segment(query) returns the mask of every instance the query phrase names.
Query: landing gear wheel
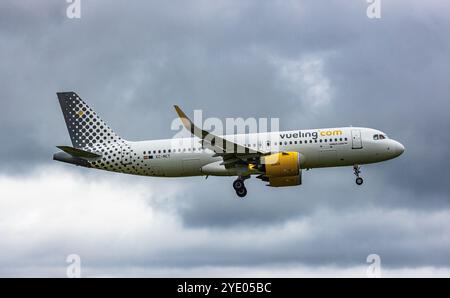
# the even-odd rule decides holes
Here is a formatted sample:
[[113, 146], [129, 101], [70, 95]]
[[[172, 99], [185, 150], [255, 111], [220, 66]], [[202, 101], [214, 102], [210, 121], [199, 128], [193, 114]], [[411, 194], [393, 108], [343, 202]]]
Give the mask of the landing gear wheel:
[[247, 194], [247, 189], [245, 187], [245, 186], [241, 188], [237, 190], [236, 189], [236, 194], [240, 197], [242, 198], [246, 196]]
[[356, 179], [356, 184], [358, 185], [362, 185], [363, 183], [363, 178], [360, 177], [361, 169], [360, 171], [360, 166], [358, 165], [354, 165], [353, 167], [354, 173], [357, 178]]
[[245, 180], [250, 178], [250, 176], [238, 176], [236, 180], [233, 183], [233, 187], [235, 190], [237, 195], [242, 198], [246, 196], [247, 194], [247, 190], [244, 183]]
[[358, 185], [362, 185], [363, 183], [363, 178], [359, 177], [357, 178], [356, 179], [356, 184]]
[[233, 188], [237, 191], [242, 188], [245, 188], [244, 183], [244, 181], [240, 179], [238, 179], [234, 181], [233, 184]]

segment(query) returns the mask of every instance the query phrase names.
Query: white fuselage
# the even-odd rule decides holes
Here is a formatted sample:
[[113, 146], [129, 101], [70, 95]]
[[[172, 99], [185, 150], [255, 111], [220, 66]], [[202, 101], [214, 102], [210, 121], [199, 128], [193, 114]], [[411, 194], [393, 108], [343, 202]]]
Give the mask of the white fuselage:
[[[298, 152], [300, 156], [300, 165], [302, 169], [358, 165], [380, 162], [399, 156], [405, 149], [398, 141], [387, 138], [385, 134], [375, 129], [356, 127], [343, 127], [341, 128], [333, 128], [287, 131], [241, 135], [227, 135], [222, 137], [226, 139], [247, 147], [265, 152]], [[223, 159], [211, 150], [202, 148], [200, 139], [194, 138], [156, 140], [132, 142], [126, 141], [113, 161], [106, 159], [91, 162], [91, 166], [95, 168], [137, 175], [173, 177], [207, 175], [228, 176], [257, 174], [252, 172], [246, 167], [235, 167], [228, 169], [223, 165]], [[115, 166], [108, 163], [115, 162]]]

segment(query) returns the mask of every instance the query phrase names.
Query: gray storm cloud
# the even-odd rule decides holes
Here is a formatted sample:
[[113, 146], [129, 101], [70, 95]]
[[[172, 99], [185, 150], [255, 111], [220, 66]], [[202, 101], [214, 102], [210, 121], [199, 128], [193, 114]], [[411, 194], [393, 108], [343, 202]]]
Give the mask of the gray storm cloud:
[[[203, 270], [232, 274], [233, 268], [269, 274], [274, 265], [280, 273], [284, 268], [293, 274], [326, 274], [325, 267], [337, 273], [360, 267], [369, 253], [379, 253], [386, 268], [429, 274], [448, 275], [448, 267], [449, 171], [450, 92], [447, 79], [450, 75], [449, 3], [438, 1], [382, 1], [382, 19], [372, 20], [366, 17], [366, 1], [256, 1], [143, 1], [82, 1], [82, 19], [73, 20], [66, 18], [66, 1], [2, 1], [0, 5], [0, 103], [1, 231], [6, 236], [1, 243], [0, 275], [57, 275], [65, 270], [59, 261], [78, 249], [91, 273], [97, 275], [117, 275], [127, 266], [135, 266], [137, 274], [198, 274]], [[204, 117], [279, 117], [282, 129], [343, 126], [351, 125], [377, 128], [405, 144], [407, 151], [397, 160], [363, 167], [364, 188], [355, 188], [351, 168], [320, 170], [304, 172], [304, 186], [286, 189], [269, 189], [257, 180], [248, 182], [251, 197], [237, 202], [231, 189], [231, 178], [194, 178], [167, 180], [122, 176], [55, 164], [51, 159], [57, 145], [68, 144], [69, 140], [55, 92], [73, 90], [89, 103], [116, 132], [130, 140], [172, 137], [175, 132], [169, 128], [175, 115], [171, 105], [179, 104], [186, 112], [202, 108]], [[80, 201], [77, 189], [87, 184], [83, 191], [87, 196]], [[78, 222], [72, 214], [75, 209], [84, 220]], [[59, 182], [69, 188], [52, 190]], [[112, 243], [114, 251], [105, 253], [104, 248]], [[296, 270], [298, 263], [309, 270]]]

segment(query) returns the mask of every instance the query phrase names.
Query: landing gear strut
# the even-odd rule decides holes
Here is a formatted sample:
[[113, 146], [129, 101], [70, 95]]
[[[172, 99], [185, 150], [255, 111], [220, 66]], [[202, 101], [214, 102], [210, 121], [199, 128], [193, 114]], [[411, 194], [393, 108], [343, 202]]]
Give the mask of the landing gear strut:
[[360, 171], [360, 166], [358, 165], [354, 165], [353, 167], [354, 173], [357, 178], [356, 179], [356, 184], [358, 185], [362, 185], [363, 183], [363, 178], [360, 177], [361, 169]]
[[247, 190], [244, 183], [244, 180], [249, 178], [251, 177], [247, 177], [239, 176], [233, 183], [233, 187], [235, 190], [237, 195], [242, 198], [246, 196], [247, 194]]

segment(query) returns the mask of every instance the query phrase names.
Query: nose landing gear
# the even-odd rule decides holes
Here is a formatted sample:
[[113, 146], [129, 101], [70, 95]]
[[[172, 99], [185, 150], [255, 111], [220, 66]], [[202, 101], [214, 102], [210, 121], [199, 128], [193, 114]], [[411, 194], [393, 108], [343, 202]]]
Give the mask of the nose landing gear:
[[237, 195], [242, 198], [246, 196], [247, 194], [247, 190], [244, 183], [244, 180], [249, 178], [251, 177], [247, 177], [239, 176], [233, 183], [233, 187], [235, 190]]
[[354, 173], [357, 178], [356, 179], [356, 184], [358, 185], [362, 185], [363, 183], [363, 178], [361, 178], [359, 174], [361, 173], [360, 166], [358, 165], [354, 165], [353, 167]]

